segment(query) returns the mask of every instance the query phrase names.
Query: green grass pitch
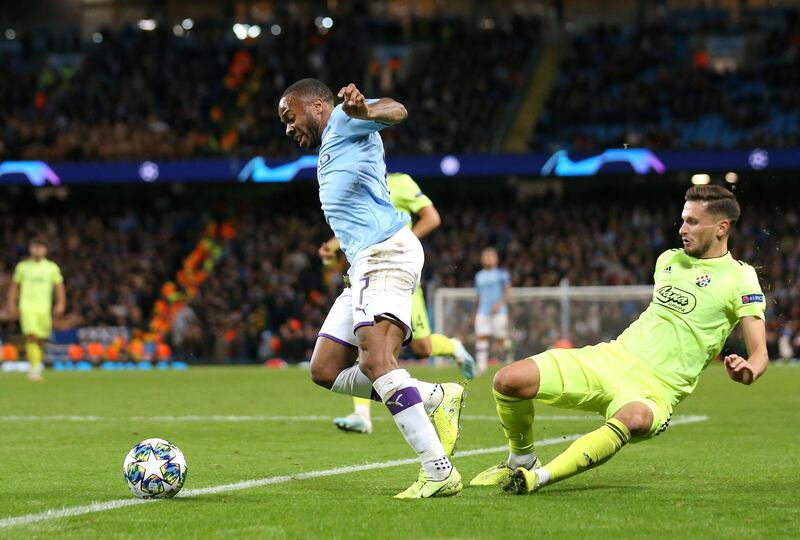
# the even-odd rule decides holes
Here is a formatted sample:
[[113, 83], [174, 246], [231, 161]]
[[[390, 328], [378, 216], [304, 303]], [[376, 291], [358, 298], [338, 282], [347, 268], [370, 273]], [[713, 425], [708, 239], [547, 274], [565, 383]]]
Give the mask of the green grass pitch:
[[[411, 464], [302, 479], [224, 492], [191, 495], [191, 491], [236, 482], [414, 457], [382, 406], [374, 406], [375, 433], [367, 436], [337, 432], [329, 418], [350, 411], [350, 400], [315, 387], [302, 369], [275, 371], [252, 367], [194, 368], [184, 372], [137, 372], [47, 373], [45, 383], [33, 384], [17, 373], [0, 376], [0, 538], [365, 538], [797, 538], [800, 533], [800, 479], [797, 426], [800, 422], [800, 368], [774, 366], [752, 388], [731, 383], [718, 365], [705, 372], [696, 393], [679, 406], [675, 415], [705, 415], [706, 421], [673, 426], [655, 440], [627, 447], [608, 464], [527, 497], [511, 497], [493, 489], [466, 488], [457, 498], [400, 502], [390, 498], [416, 479], [417, 465]], [[181, 447], [190, 466], [184, 497], [32, 523], [8, 525], [8, 518], [131, 498], [122, 478], [121, 463], [133, 444], [147, 437], [164, 437]], [[504, 444], [489, 390], [491, 376], [471, 382], [459, 450], [487, 449]], [[537, 438], [544, 440], [588, 431], [600, 424], [600, 418], [538, 406]], [[454, 458], [465, 480], [504, 457], [502, 451]], [[440, 381], [458, 377], [454, 369], [412, 368], [419, 377]], [[567, 446], [567, 441], [540, 447], [539, 454], [546, 461]]]

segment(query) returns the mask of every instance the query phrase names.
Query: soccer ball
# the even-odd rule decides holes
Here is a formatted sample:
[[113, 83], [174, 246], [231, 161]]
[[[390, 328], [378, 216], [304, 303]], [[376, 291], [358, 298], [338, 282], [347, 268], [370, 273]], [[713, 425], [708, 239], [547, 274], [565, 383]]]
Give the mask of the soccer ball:
[[123, 464], [123, 474], [129, 488], [135, 497], [144, 499], [159, 498], [170, 498], [176, 495], [183, 487], [187, 474], [187, 467], [185, 457], [179, 448], [164, 439], [156, 438], [149, 438], [135, 445], [127, 455]]

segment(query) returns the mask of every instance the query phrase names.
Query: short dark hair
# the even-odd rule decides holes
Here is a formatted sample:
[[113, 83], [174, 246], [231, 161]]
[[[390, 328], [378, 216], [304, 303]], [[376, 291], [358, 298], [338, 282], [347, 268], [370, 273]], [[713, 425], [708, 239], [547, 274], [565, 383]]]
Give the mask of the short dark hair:
[[37, 236], [32, 236], [29, 240], [29, 245], [41, 245], [47, 247], [47, 244], [45, 240], [42, 236], [36, 235]]
[[329, 87], [319, 80], [311, 78], [305, 78], [299, 80], [288, 87], [283, 93], [281, 98], [285, 97], [291, 94], [297, 94], [304, 98], [310, 98], [314, 99], [319, 98], [333, 105], [334, 103], [334, 97], [332, 92]]
[[729, 190], [721, 186], [715, 185], [694, 185], [687, 190], [685, 197], [686, 202], [703, 202], [707, 203], [707, 209], [709, 213], [719, 216], [723, 216], [729, 220], [732, 225], [736, 223], [740, 216], [741, 212], [739, 204], [734, 194]]

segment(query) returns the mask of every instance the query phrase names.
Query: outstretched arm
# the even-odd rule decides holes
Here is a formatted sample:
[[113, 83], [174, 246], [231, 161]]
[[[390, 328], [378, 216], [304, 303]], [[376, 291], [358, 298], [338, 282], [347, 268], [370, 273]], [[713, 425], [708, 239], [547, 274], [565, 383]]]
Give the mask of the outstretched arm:
[[56, 283], [54, 287], [56, 300], [54, 306], [54, 315], [59, 316], [64, 315], [66, 303], [66, 296], [65, 287], [62, 281], [61, 283]]
[[337, 95], [344, 100], [342, 107], [344, 112], [352, 118], [367, 120], [390, 125], [396, 124], [402, 122], [408, 115], [406, 108], [400, 103], [390, 98], [381, 98], [374, 102], [368, 104], [363, 94], [352, 83], [340, 89]]
[[749, 358], [745, 359], [736, 354], [727, 355], [724, 359], [725, 368], [730, 378], [735, 381], [746, 385], [750, 384], [762, 375], [767, 369], [769, 360], [767, 350], [765, 324], [763, 319], [752, 316], [741, 317], [740, 321]]

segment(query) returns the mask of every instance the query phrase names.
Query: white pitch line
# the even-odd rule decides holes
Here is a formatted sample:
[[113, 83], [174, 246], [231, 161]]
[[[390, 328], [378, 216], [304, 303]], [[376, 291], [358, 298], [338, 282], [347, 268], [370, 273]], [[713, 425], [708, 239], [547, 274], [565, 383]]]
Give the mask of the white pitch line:
[[[177, 497], [188, 497], [222, 493], [284, 483], [296, 480], [303, 480], [387, 468], [416, 463], [418, 458], [402, 459], [333, 468], [290, 475], [275, 476], [203, 488], [183, 490]], [[0, 519], [0, 529], [16, 526], [106, 511], [138, 504], [151, 503], [156, 501], [137, 499], [120, 499], [105, 502], [57, 510], [49, 510], [38, 513]], [[507, 450], [507, 446], [500, 446], [461, 451], [457, 453], [457, 458], [503, 452]], [[548, 446], [572, 441], [579, 438], [582, 434], [573, 434], [536, 441], [537, 447]], [[708, 416], [694, 415], [690, 416], [676, 417], [670, 424], [676, 425], [702, 422], [708, 420]]]
[[[232, 415], [217, 415], [153, 416], [104, 417], [98, 416], [62, 415], [37, 416], [33, 415], [9, 415], [0, 417], [0, 421], [15, 422], [38, 421], [51, 422], [90, 422], [113, 421], [143, 421], [166, 422], [189, 422], [193, 421], [212, 422], [240, 422], [263, 421], [269, 422], [298, 421], [331, 421], [334, 417], [317, 415], [301, 415], [297, 416], [285, 415], [250, 415], [246, 416]], [[597, 416], [587, 415], [543, 415], [535, 417], [537, 421], [571, 421], [594, 420]], [[478, 421], [499, 421], [496, 415], [462, 415], [462, 419]], [[387, 416], [378, 416], [371, 420], [376, 421], [387, 421], [392, 419]]]

